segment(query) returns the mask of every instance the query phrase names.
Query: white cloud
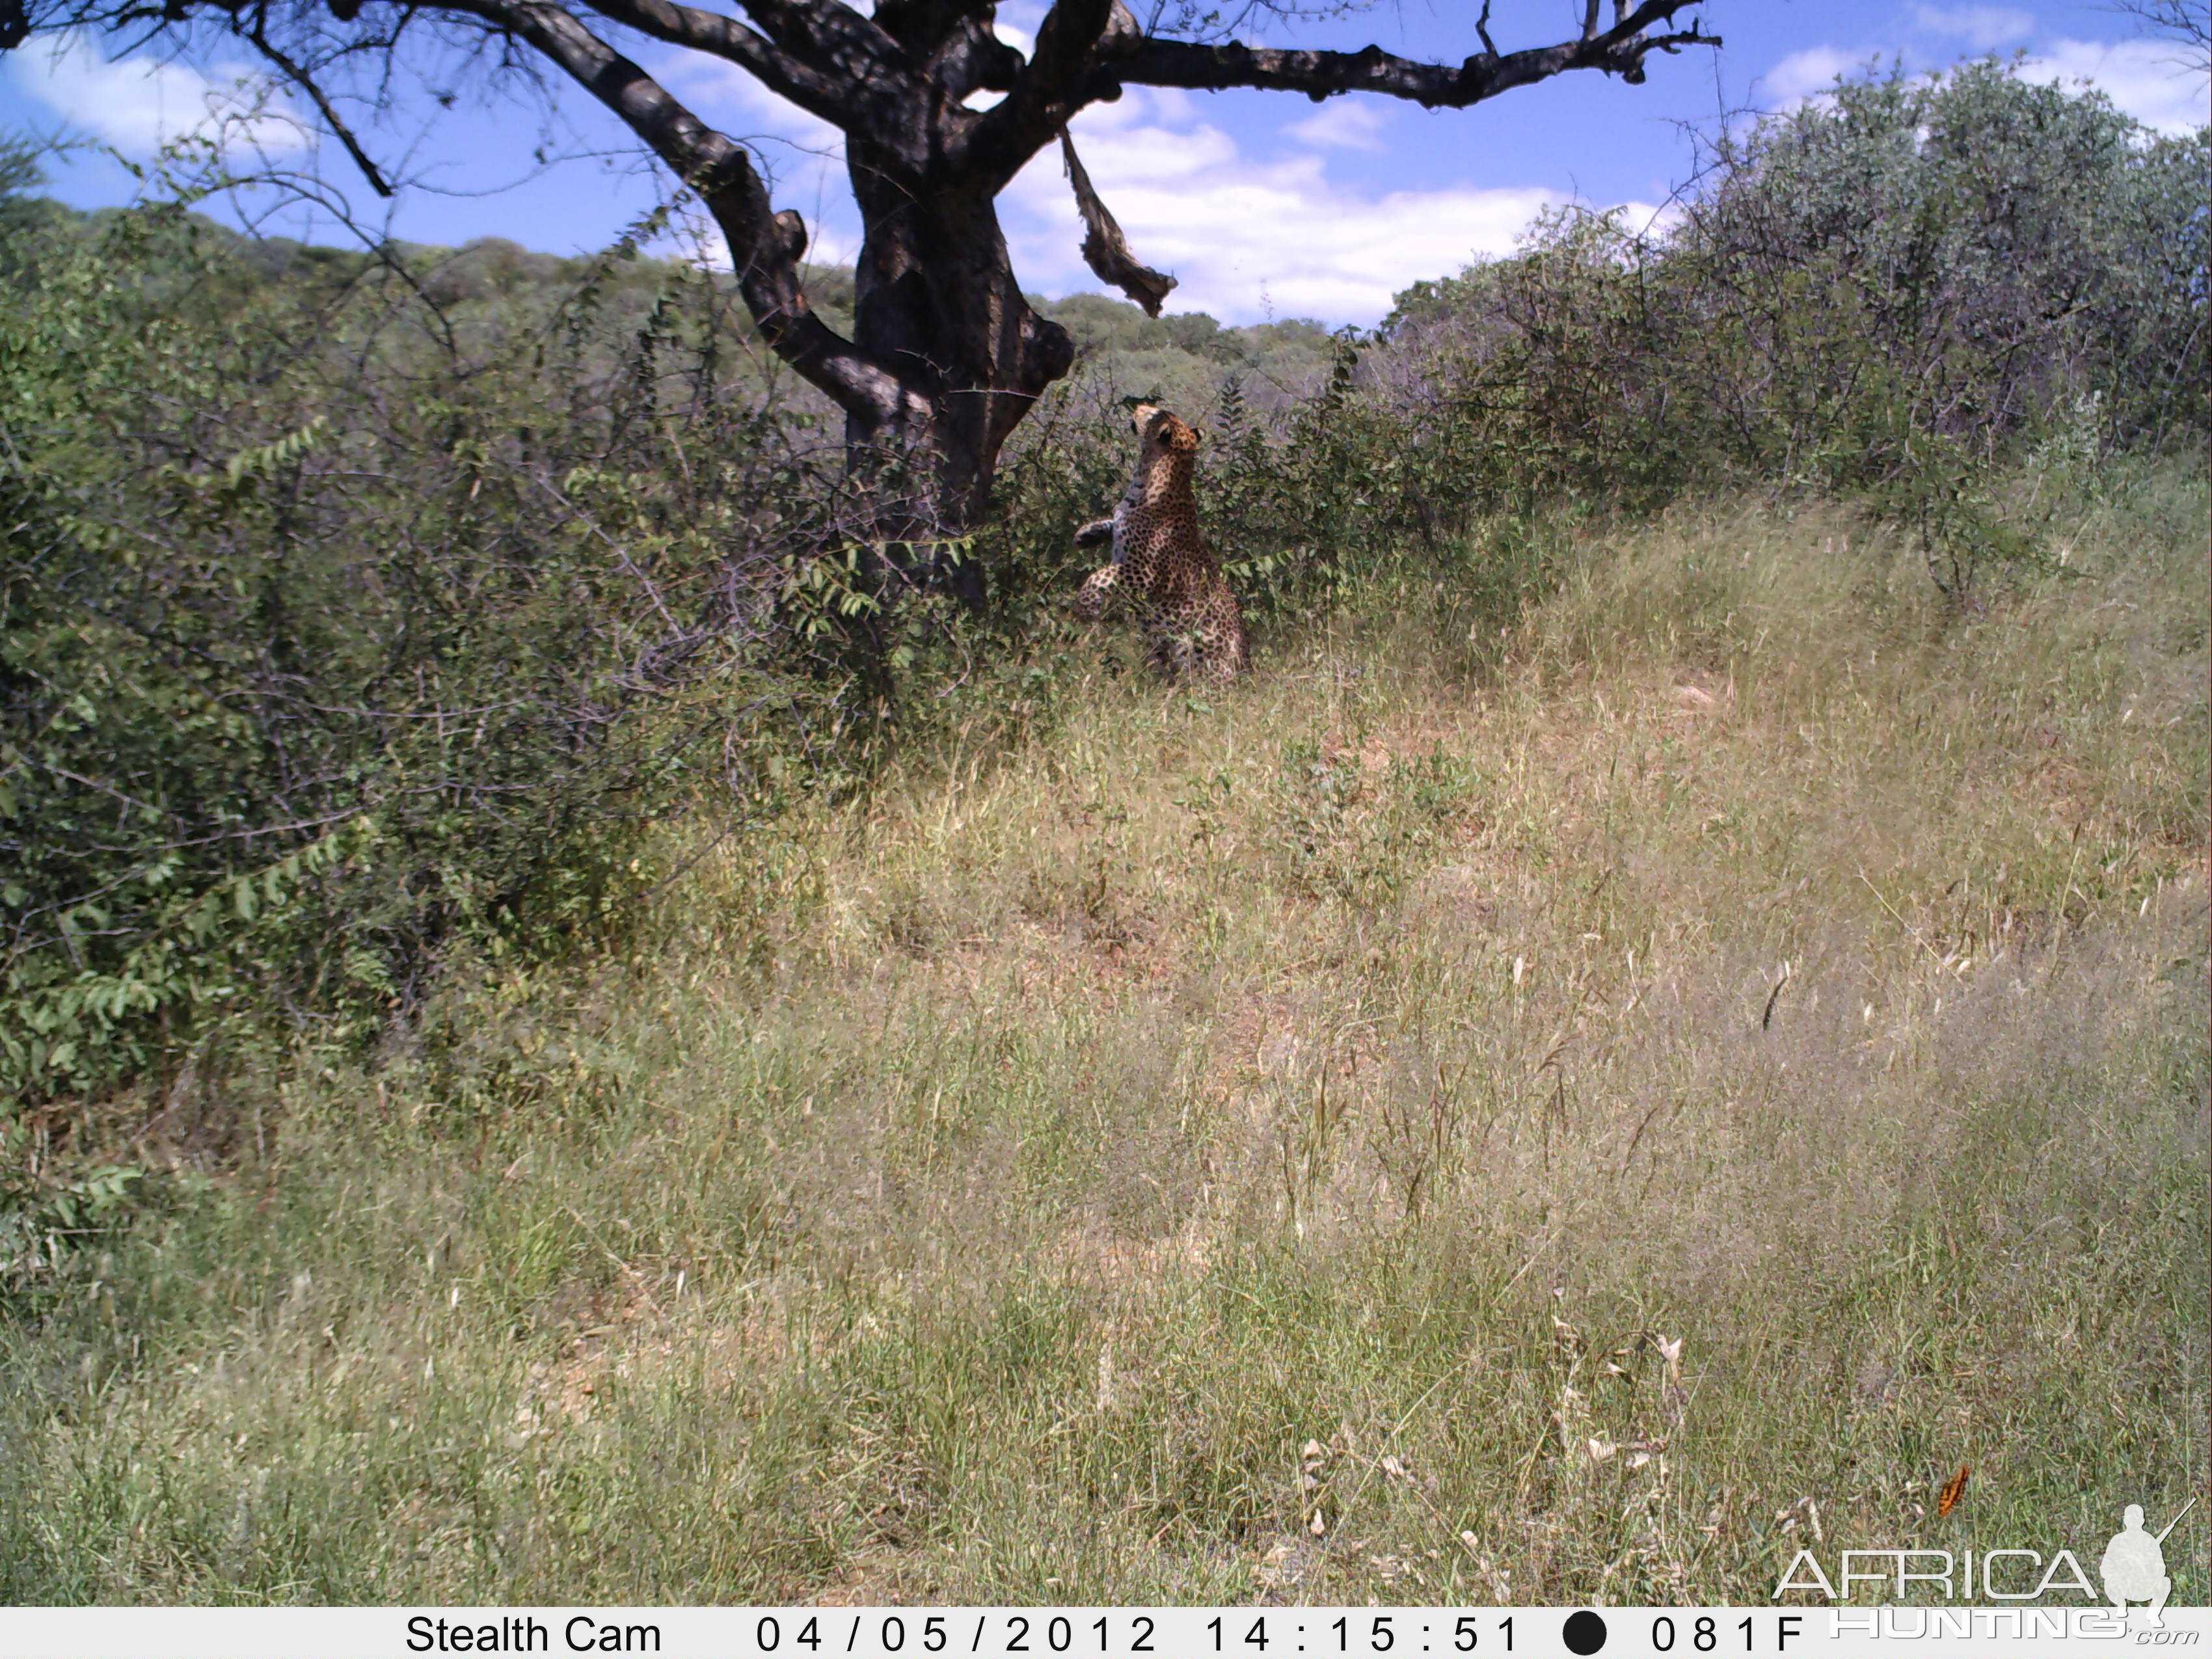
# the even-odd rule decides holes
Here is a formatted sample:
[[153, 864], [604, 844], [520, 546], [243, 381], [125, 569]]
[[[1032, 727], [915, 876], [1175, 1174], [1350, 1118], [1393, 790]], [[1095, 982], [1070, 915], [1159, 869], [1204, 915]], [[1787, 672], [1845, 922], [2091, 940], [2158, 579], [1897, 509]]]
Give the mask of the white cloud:
[[[1227, 322], [1258, 321], [1268, 313], [1371, 325], [1388, 312], [1393, 295], [1419, 278], [1454, 274], [1478, 256], [1507, 253], [1540, 212], [1566, 199], [1550, 188], [1449, 188], [1362, 193], [1332, 182], [1323, 156], [1290, 143], [1271, 160], [1248, 156], [1186, 91], [1130, 87], [1118, 101], [1091, 106], [1075, 119], [1073, 131], [1087, 170], [1142, 261], [1178, 276], [1172, 308], [1206, 311]], [[775, 200], [806, 216], [815, 259], [850, 261], [858, 249], [859, 223], [844, 174], [841, 135], [731, 65], [672, 58], [660, 67], [672, 89], [704, 118], [755, 145], [775, 172]], [[1030, 290], [1060, 295], [1101, 286], [1079, 258], [1083, 231], [1055, 143], [1042, 151], [999, 198], [1000, 216], [1021, 282]], [[1361, 106], [1344, 102], [1295, 125], [1297, 137], [1312, 145], [1315, 121], [1340, 145], [1373, 129], [1369, 117], [1338, 115]], [[1632, 204], [1629, 222], [1642, 228], [1658, 210]]]
[[[2121, 110], [2154, 130], [2169, 133], [2191, 131], [2206, 124], [2212, 83], [2203, 70], [2184, 64], [2173, 44], [2140, 37], [2107, 42], [2053, 38], [2019, 60], [2019, 74], [2035, 81], [2087, 83], [2106, 94]], [[1786, 110], [1826, 92], [1839, 74], [1852, 76], [1880, 69], [1889, 55], [1865, 49], [1855, 52], [1822, 45], [1788, 55], [1756, 82], [1768, 106]], [[1962, 38], [1972, 49], [1983, 51], [2033, 34], [2035, 23], [2031, 14], [2008, 8], [1972, 5], [1945, 9], [1921, 3], [1912, 9], [1920, 31]], [[1907, 67], [1928, 76], [1942, 72], [1943, 62], [1908, 48], [1902, 55]]]
[[1917, 3], [1913, 8], [1915, 27], [1925, 33], [1962, 38], [1976, 51], [1987, 51], [2027, 37], [2035, 32], [2036, 21], [2033, 14], [2009, 7], [1971, 5], [1947, 8]]
[[[1073, 129], [1086, 168], [1140, 259], [1178, 276], [1172, 308], [1206, 311], [1227, 322], [1255, 322], [1267, 314], [1316, 317], [1328, 323], [1376, 322], [1389, 310], [1392, 295], [1419, 277], [1454, 274], [1478, 255], [1507, 253], [1539, 212], [1564, 199], [1548, 188], [1481, 189], [1468, 186], [1364, 195], [1330, 182], [1322, 157], [1308, 154], [1262, 161], [1243, 155], [1232, 138], [1209, 123], [1193, 120], [1192, 100], [1132, 88], [1119, 103], [1085, 112]], [[1082, 231], [1055, 149], [1035, 160], [1000, 199], [1002, 219], [1025, 287], [1053, 293], [1098, 288], [1079, 256]]]
[[269, 94], [269, 80], [240, 64], [217, 63], [206, 73], [184, 64], [137, 58], [112, 62], [104, 59], [87, 36], [59, 35], [50, 51], [21, 50], [8, 54], [0, 69], [12, 86], [122, 152], [148, 155], [165, 143], [193, 132], [222, 133], [268, 151], [311, 149], [315, 136], [283, 99]]
[[1315, 114], [1287, 125], [1282, 131], [1316, 148], [1346, 148], [1377, 153], [1387, 148], [1378, 136], [1389, 119], [1389, 112], [1371, 102], [1338, 99], [1323, 105]]
[[2212, 83], [2203, 71], [2178, 64], [2176, 49], [2167, 42], [2141, 39], [2101, 43], [2059, 38], [2021, 64], [2020, 74], [2037, 81], [2086, 82], [2107, 94], [2122, 111], [2159, 132], [2187, 132], [2206, 125]]
[[1874, 60], [1867, 53], [1853, 54], [1832, 46], [1822, 46], [1790, 53], [1755, 82], [1764, 99], [1779, 107], [1790, 107], [1830, 88], [1838, 76], [1865, 69]]

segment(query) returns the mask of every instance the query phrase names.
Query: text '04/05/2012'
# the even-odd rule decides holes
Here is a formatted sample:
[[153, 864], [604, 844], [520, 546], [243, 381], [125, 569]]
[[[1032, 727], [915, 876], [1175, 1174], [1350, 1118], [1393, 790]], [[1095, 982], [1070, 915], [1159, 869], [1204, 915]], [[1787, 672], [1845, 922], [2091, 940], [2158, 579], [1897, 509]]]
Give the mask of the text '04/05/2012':
[[1984, 1650], [2014, 1659], [2083, 1651], [2083, 1643], [2118, 1642], [2131, 1648], [2201, 1648], [2212, 1622], [2205, 1609], [2088, 1604], [2071, 1596], [2061, 1603], [2006, 1606], [1896, 1602], [1754, 1608], [1641, 1607], [1036, 1607], [16, 1608], [0, 1610], [0, 1652], [70, 1659], [392, 1659], [413, 1654], [641, 1654], [676, 1659], [900, 1659], [916, 1655], [1016, 1659], [1049, 1656], [1178, 1659], [1301, 1659], [1301, 1656], [1556, 1655], [1814, 1655], [1831, 1659], [1910, 1650], [1951, 1655]]

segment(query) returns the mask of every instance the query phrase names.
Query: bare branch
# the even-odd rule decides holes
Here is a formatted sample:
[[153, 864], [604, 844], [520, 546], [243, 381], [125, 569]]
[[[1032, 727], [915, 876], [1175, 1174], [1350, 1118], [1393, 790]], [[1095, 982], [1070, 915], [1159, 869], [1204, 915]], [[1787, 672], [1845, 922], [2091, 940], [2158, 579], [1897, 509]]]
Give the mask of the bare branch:
[[1106, 28], [1114, 9], [1114, 0], [1057, 0], [1038, 28], [1035, 52], [1018, 90], [1042, 99], [1060, 95], [1072, 87]]
[[313, 100], [325, 122], [379, 196], [390, 200], [394, 191], [332, 105], [316, 79], [265, 37], [264, 19], [258, 14], [246, 39]]
[[[1455, 67], [1405, 60], [1373, 46], [1356, 53], [1270, 49], [1235, 44], [1208, 46], [1148, 38], [1125, 57], [1092, 70], [1082, 89], [1083, 101], [1111, 97], [1126, 83], [1204, 90], [1249, 88], [1301, 91], [1317, 101], [1334, 94], [1363, 90], [1408, 100], [1429, 106], [1463, 107], [1569, 70], [1595, 69], [1640, 85], [1645, 77], [1644, 60], [1653, 51], [1672, 53], [1686, 46], [1720, 46], [1720, 38], [1703, 33], [1695, 20], [1686, 30], [1653, 34], [1644, 33], [1697, 0], [1644, 0], [1610, 29], [1559, 44], [1499, 55], [1492, 48]], [[1588, 24], [1595, 29], [1597, 0], [1586, 0]]]
[[959, 100], [977, 89], [1006, 92], [1013, 88], [1026, 64], [1019, 51], [997, 38], [988, 21], [976, 10], [957, 16], [933, 45], [926, 34], [918, 46], [927, 52], [926, 73], [940, 88], [946, 100]]
[[984, 173], [1000, 186], [1066, 126], [1067, 120], [1085, 103], [1119, 95], [1119, 87], [1086, 94], [1082, 90], [1102, 63], [1121, 60], [1144, 40], [1143, 31], [1121, 0], [1058, 0], [1038, 28], [1036, 52], [1006, 99], [975, 121], [959, 147], [962, 161]]
[[665, 0], [586, 0], [599, 14], [660, 41], [710, 53], [739, 65], [775, 92], [813, 112], [834, 119], [834, 95], [843, 91], [815, 70], [790, 56], [766, 38], [732, 18]]
[[547, 0], [447, 0], [447, 9], [472, 14], [529, 43], [589, 91], [646, 142], [708, 208], [727, 241], [742, 295], [769, 344], [797, 371], [851, 412], [880, 422], [920, 396], [882, 362], [830, 330], [811, 309], [799, 281], [799, 264], [808, 238], [797, 212], [772, 210], [764, 183], [743, 148], [706, 125], [635, 64], [589, 32], [571, 13]]
[[[826, 44], [787, 27], [785, 33], [805, 41], [799, 52], [790, 51], [727, 16], [665, 0], [584, 0], [600, 15], [664, 42], [707, 52], [738, 64], [781, 96], [845, 131], [863, 131], [877, 139], [911, 124], [916, 106], [926, 106], [927, 91], [920, 79], [896, 61], [895, 45], [872, 26], [866, 31], [815, 31], [832, 37]], [[790, 14], [796, 8], [750, 8]], [[841, 6], [823, 9], [857, 16]], [[878, 41], [892, 51], [877, 51]]]
[[769, 37], [786, 51], [827, 71], [843, 76], [884, 77], [901, 72], [903, 57], [898, 43], [876, 22], [841, 0], [740, 0], [744, 9]]
[[2201, 72], [2212, 69], [2212, 14], [2200, 0], [2113, 0], [2113, 9], [2136, 18], [2142, 33], [2180, 45], [2184, 50], [2178, 60]]

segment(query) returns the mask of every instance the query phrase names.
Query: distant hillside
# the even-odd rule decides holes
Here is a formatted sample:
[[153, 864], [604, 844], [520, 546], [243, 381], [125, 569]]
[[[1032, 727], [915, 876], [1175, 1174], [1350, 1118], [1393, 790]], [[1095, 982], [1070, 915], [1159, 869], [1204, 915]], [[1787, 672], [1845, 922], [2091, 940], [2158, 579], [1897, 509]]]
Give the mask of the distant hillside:
[[1197, 411], [1213, 407], [1225, 379], [1239, 380], [1256, 408], [1273, 408], [1312, 393], [1325, 382], [1334, 362], [1334, 337], [1319, 324], [1307, 319], [1228, 328], [1204, 312], [1148, 318], [1135, 305], [1091, 292], [1049, 301], [1031, 295], [1032, 305], [1070, 330], [1079, 347], [1077, 376], [1097, 376], [1118, 392], [1154, 394], [1170, 404]]
[[[1254, 406], [1266, 409], [1310, 393], [1324, 381], [1332, 365], [1333, 337], [1322, 325], [1307, 319], [1231, 327], [1200, 311], [1152, 318], [1132, 304], [1093, 292], [1056, 298], [1027, 296], [1039, 312], [1067, 327], [1078, 343], [1077, 378], [1103, 383], [1113, 394], [1143, 393], [1195, 410], [1212, 407], [1224, 378], [1238, 377]], [[492, 235], [453, 248], [402, 241], [390, 245], [399, 265], [465, 335], [495, 314], [556, 307], [595, 281], [594, 303], [617, 319], [642, 325], [674, 276], [688, 268], [678, 261], [647, 257], [608, 260], [601, 254], [563, 256], [532, 250]], [[286, 236], [250, 237], [198, 215], [193, 224], [211, 249], [230, 254], [257, 280], [341, 287], [376, 276], [385, 261], [371, 249], [313, 244]], [[832, 327], [848, 332], [853, 323], [854, 278], [848, 265], [809, 266], [803, 278], [810, 302]], [[43, 223], [77, 222], [89, 228], [114, 212], [84, 213], [40, 198], [9, 198], [14, 215]], [[734, 301], [734, 283], [725, 275], [716, 283]]]

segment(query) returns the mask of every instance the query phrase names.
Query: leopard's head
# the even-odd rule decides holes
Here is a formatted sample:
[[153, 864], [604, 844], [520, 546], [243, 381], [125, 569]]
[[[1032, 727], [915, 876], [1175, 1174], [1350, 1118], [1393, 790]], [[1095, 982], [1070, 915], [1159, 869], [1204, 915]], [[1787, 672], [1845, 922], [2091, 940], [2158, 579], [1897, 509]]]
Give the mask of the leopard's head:
[[1150, 404], [1140, 404], [1133, 410], [1133, 423], [1140, 441], [1144, 457], [1148, 459], [1163, 451], [1187, 458], [1194, 455], [1202, 434], [1171, 411]]

